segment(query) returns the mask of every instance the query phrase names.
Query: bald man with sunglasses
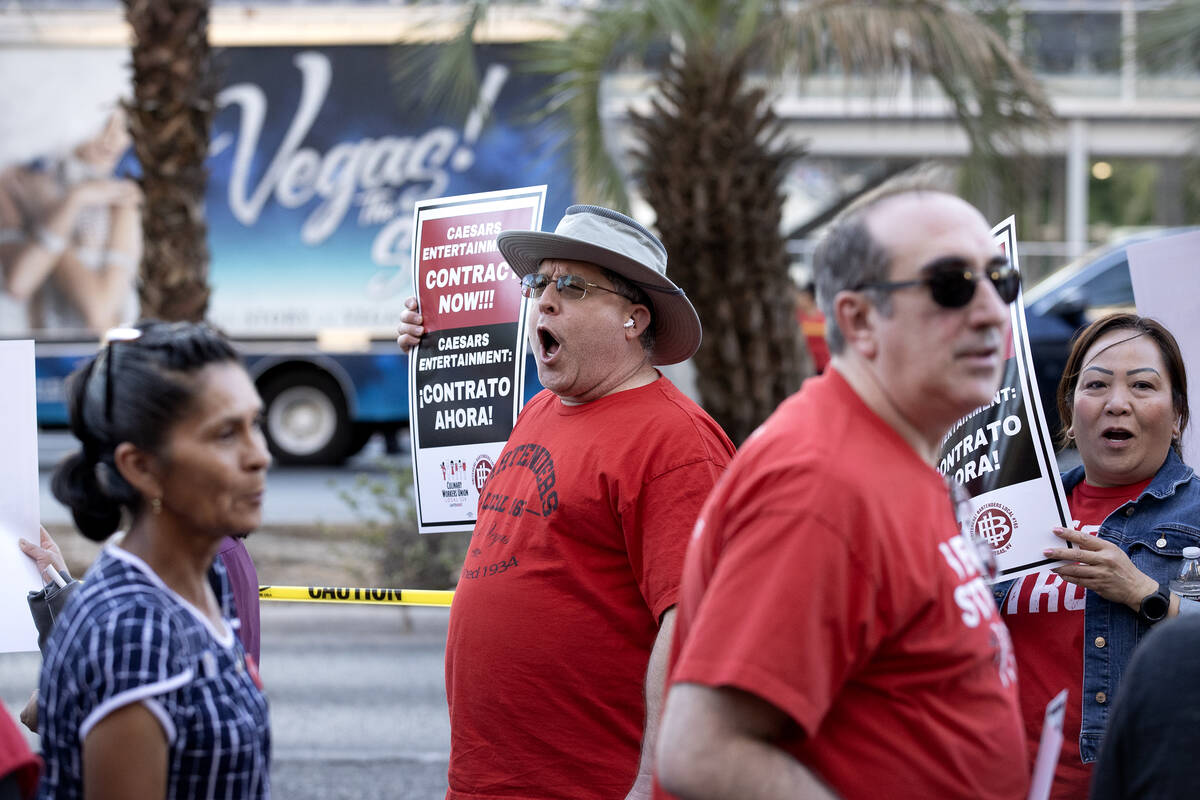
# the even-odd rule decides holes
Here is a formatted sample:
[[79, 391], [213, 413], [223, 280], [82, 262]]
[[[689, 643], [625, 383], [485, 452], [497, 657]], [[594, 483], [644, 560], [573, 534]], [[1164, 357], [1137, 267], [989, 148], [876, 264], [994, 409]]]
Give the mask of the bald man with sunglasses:
[[[614, 800], [651, 796], [651, 760], [684, 553], [699, 508], [732, 456], [734, 447], [719, 426], [654, 367], [688, 359], [700, 344], [700, 322], [684, 291], [666, 277], [667, 254], [659, 240], [634, 220], [605, 208], [570, 206], [554, 232], [505, 231], [497, 244], [520, 282], [527, 304], [529, 340], [544, 391], [527, 403], [481, 494], [476, 526], [451, 609], [446, 654], [446, 686], [452, 724], [448, 800]], [[424, 332], [411, 297], [397, 339], [408, 350]]]
[[1025, 798], [1028, 782], [1013, 656], [1006, 629], [988, 595], [980, 552], [957, 525], [946, 483], [933, 466], [939, 443], [956, 420], [992, 399], [1002, 374], [1010, 304], [1020, 287], [978, 210], [951, 194], [900, 188], [869, 199], [836, 222], [813, 257], [818, 294], [826, 318], [832, 365], [793, 396], [746, 442], [701, 512], [684, 569], [666, 705], [657, 750], [658, 797], [701, 798]]

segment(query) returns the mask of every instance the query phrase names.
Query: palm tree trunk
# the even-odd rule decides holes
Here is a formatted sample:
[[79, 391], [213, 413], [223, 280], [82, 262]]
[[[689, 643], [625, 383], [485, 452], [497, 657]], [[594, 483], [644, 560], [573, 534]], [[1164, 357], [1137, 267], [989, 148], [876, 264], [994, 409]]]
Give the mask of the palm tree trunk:
[[780, 229], [783, 201], [782, 182], [789, 164], [802, 153], [801, 148], [774, 142], [780, 127], [762, 92], [744, 87], [745, 54], [731, 56], [696, 47], [667, 69], [659, 85], [663, 97], [647, 116], [634, 116], [633, 125], [642, 148], [636, 155], [638, 177], [647, 200], [656, 210], [658, 230], [670, 256], [669, 274], [687, 289], [701, 319], [705, 337], [694, 359], [700, 402], [738, 445], [811, 373], [811, 362], [798, 330], [785, 238]]
[[134, 99], [128, 111], [135, 152], [143, 170], [142, 187], [145, 199], [142, 216], [144, 241], [140, 293], [142, 316], [170, 320], [202, 320], [209, 300], [207, 229], [203, 207], [207, 178], [205, 166], [216, 86], [208, 40], [209, 0], [124, 0], [127, 19], [134, 32], [132, 55]]

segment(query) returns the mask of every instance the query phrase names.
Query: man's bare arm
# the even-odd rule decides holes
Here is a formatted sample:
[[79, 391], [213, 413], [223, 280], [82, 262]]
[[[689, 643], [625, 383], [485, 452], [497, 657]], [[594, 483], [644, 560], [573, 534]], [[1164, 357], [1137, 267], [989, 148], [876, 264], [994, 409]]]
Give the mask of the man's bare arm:
[[657, 747], [657, 775], [663, 787], [683, 800], [825, 800], [837, 797], [818, 777], [775, 743], [790, 725], [790, 719], [785, 713], [754, 695], [732, 688], [714, 688], [682, 682], [671, 687]]
[[663, 615], [648, 664], [645, 682], [645, 694], [646, 716], [638, 774], [633, 786], [627, 795], [627, 800], [647, 800], [652, 796], [654, 755], [660, 725], [670, 651], [675, 622], [675, 608], [671, 607]]

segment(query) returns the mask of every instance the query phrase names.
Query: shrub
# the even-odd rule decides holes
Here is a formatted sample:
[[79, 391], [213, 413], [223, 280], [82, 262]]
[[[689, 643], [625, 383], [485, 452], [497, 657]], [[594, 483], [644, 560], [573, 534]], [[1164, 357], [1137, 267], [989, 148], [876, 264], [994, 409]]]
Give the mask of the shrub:
[[363, 522], [366, 541], [378, 550], [379, 579], [385, 588], [412, 589], [449, 589], [456, 585], [470, 540], [469, 535], [457, 533], [418, 534], [417, 528], [413, 481], [410, 467], [384, 463], [380, 475], [359, 473], [352, 487], [339, 491], [339, 496]]

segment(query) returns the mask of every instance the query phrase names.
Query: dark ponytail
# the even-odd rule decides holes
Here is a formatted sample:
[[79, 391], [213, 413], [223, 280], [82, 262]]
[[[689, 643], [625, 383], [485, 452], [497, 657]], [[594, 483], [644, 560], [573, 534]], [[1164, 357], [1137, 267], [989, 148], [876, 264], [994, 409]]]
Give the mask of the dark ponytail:
[[123, 509], [135, 515], [142, 509], [143, 498], [115, 467], [115, 448], [126, 441], [147, 452], [160, 453], [172, 425], [185, 415], [198, 390], [193, 373], [212, 363], [237, 361], [236, 351], [220, 333], [204, 323], [166, 323], [150, 320], [138, 324], [136, 339], [113, 340], [68, 378], [66, 388], [71, 432], [81, 441], [81, 449], [64, 459], [54, 471], [51, 487], [54, 496], [71, 510], [78, 529], [90, 540], [104, 541], [120, 526]]

